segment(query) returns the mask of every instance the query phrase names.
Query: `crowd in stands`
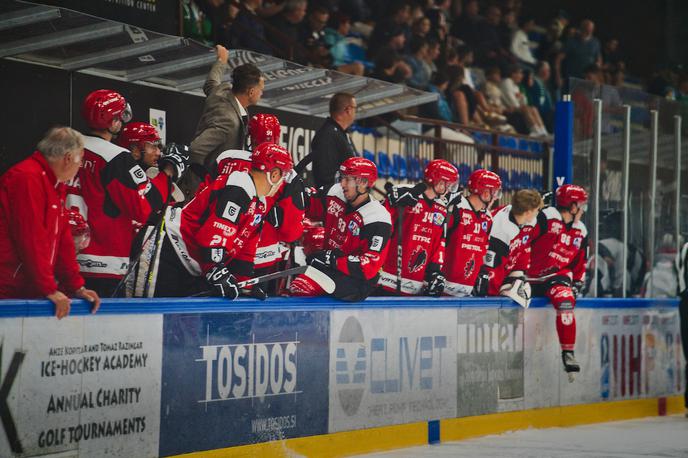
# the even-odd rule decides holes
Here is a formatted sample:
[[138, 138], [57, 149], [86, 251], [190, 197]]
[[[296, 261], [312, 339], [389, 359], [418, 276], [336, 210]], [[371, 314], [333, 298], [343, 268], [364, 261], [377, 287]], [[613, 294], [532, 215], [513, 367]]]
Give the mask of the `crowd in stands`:
[[574, 24], [562, 10], [547, 24], [537, 24], [533, 18], [525, 15], [522, 2], [518, 0], [481, 1], [477, 0], [241, 0], [183, 0], [184, 34], [209, 44], [221, 44], [230, 49], [246, 49], [287, 59], [305, 65], [329, 68], [356, 75], [364, 75], [437, 93], [440, 97], [437, 103], [421, 107], [417, 115], [472, 126], [546, 137], [553, 132], [554, 103], [561, 94], [568, 77], [583, 78], [594, 73], [597, 82], [618, 85], [623, 83], [625, 67], [619, 48], [619, 41], [614, 38], [602, 44], [595, 34], [595, 25], [589, 18]]

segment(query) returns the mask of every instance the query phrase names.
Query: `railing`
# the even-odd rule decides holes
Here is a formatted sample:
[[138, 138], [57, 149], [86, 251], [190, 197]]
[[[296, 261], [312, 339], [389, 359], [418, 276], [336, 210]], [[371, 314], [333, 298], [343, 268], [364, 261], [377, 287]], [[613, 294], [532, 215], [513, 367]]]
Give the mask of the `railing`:
[[[549, 189], [551, 181], [550, 161], [550, 143], [540, 139], [514, 134], [471, 128], [456, 124], [411, 116], [402, 116], [403, 120], [436, 127], [433, 135], [413, 134], [400, 131], [384, 121], [380, 120], [387, 129], [387, 135], [381, 134], [379, 129], [354, 127], [352, 136], [360, 154], [376, 163], [381, 178], [396, 181], [421, 181], [426, 163], [435, 158], [443, 158], [453, 163], [459, 170], [461, 182], [465, 184], [471, 172], [479, 167], [496, 171], [502, 179], [505, 193], [505, 202], [509, 200], [511, 193], [518, 189], [533, 188], [543, 191]], [[463, 134], [465, 140], [446, 138], [444, 129], [449, 129], [453, 132]]]

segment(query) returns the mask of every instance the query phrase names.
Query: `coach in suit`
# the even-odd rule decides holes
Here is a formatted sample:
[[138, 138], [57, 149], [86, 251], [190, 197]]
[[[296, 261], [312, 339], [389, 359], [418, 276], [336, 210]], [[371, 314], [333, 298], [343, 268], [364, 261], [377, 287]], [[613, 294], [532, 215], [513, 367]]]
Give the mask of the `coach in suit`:
[[192, 164], [196, 172], [187, 173], [182, 188], [190, 198], [200, 182], [200, 165], [214, 177], [217, 171], [211, 169], [215, 160], [220, 153], [229, 149], [245, 149], [248, 118], [247, 107], [256, 104], [262, 97], [265, 81], [259, 69], [252, 63], [237, 66], [232, 73], [232, 84], [222, 82], [223, 76], [229, 67], [228, 62], [229, 53], [227, 49], [220, 45], [216, 46], [217, 60], [212, 67], [203, 88], [206, 98], [203, 111], [190, 147]]

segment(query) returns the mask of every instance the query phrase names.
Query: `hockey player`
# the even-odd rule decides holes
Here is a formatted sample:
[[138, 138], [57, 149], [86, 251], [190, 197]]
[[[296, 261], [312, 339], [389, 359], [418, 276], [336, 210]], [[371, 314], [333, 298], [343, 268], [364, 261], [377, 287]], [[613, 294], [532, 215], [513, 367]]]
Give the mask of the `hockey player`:
[[389, 213], [381, 203], [370, 197], [370, 190], [377, 178], [377, 170], [373, 162], [364, 158], [355, 157], [344, 160], [339, 169], [337, 183], [332, 186], [326, 196], [324, 205], [317, 199], [312, 199], [308, 217], [324, 220], [325, 232], [325, 250], [317, 252], [308, 258], [309, 270], [295, 278], [290, 287], [293, 296], [316, 296], [327, 294], [339, 299], [349, 301], [364, 300], [375, 288], [379, 278], [379, 273], [388, 251], [388, 244], [391, 232], [391, 221]]
[[249, 172], [236, 171], [228, 175], [220, 175], [211, 185], [204, 188], [184, 207], [177, 206], [168, 208], [165, 214], [159, 261], [151, 269], [153, 280], [134, 291], [135, 296], [180, 297], [204, 291], [210, 286], [212, 295], [235, 299], [239, 294], [235, 274], [244, 272], [245, 266], [237, 257], [254, 238], [266, 211], [265, 198], [273, 195], [279, 188], [284, 178], [291, 172], [293, 165], [290, 154], [283, 148], [277, 145], [265, 143], [258, 146], [252, 155], [252, 166]]
[[[446, 160], [437, 159], [430, 162], [424, 172], [425, 190], [415, 199], [413, 191], [396, 189], [386, 198], [385, 207], [390, 213], [393, 224], [393, 230], [391, 238], [392, 249], [388, 253], [379, 282], [385, 292], [407, 295], [425, 294], [436, 297], [442, 294], [445, 280], [441, 270], [445, 255], [444, 224], [447, 213], [445, 195], [449, 192], [456, 192], [458, 188], [458, 170]], [[394, 242], [398, 251], [394, 252]]]
[[489, 234], [492, 220], [489, 210], [495, 201], [501, 197], [501, 180], [496, 173], [482, 169], [473, 172], [468, 179], [467, 187], [469, 194], [467, 198], [460, 194], [449, 202], [446, 247], [446, 257], [442, 271], [446, 279], [444, 293], [452, 296], [463, 297], [471, 295], [487, 249]]
[[82, 106], [82, 115], [92, 130], [92, 136], [85, 136], [84, 162], [77, 175], [68, 185], [67, 208], [76, 207], [91, 227], [91, 242], [77, 257], [81, 271], [88, 286], [105, 296], [111, 296], [128, 268], [130, 250], [136, 227], [132, 221], [142, 225], [154, 214], [160, 211], [168, 198], [170, 187], [167, 182], [180, 174], [186, 166], [182, 157], [167, 157], [170, 165], [163, 167], [165, 173], [164, 184], [160, 182], [152, 183], [134, 159], [129, 151], [110, 142], [120, 131], [124, 123], [131, 119], [131, 110], [123, 96], [114, 91], [102, 89], [92, 92], [85, 99]]
[[531, 296], [530, 287], [525, 278], [525, 274], [530, 264], [531, 249], [530, 242], [536, 218], [543, 205], [543, 199], [536, 190], [519, 190], [514, 195], [510, 204], [497, 211], [493, 218], [488, 247], [482, 267], [475, 286], [475, 295], [481, 297], [488, 295], [504, 295], [512, 298], [523, 307], [528, 307]]
[[562, 358], [565, 371], [570, 374], [579, 372], [580, 368], [574, 357], [574, 349], [576, 334], [576, 325], [574, 311], [576, 297], [584, 284], [586, 264], [587, 238], [587, 230], [581, 219], [587, 207], [588, 195], [583, 187], [567, 184], [556, 189], [556, 207], [546, 207], [538, 215], [532, 238], [531, 264], [527, 272], [534, 296], [547, 296], [557, 312], [556, 327], [562, 351]]

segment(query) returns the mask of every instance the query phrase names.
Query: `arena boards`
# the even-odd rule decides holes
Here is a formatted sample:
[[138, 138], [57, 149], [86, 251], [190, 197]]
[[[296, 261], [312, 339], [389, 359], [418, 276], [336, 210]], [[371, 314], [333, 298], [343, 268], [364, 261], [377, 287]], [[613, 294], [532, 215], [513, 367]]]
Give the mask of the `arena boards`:
[[576, 351], [583, 372], [571, 385], [562, 371], [552, 309], [541, 302], [526, 311], [502, 299], [433, 300], [384, 298], [353, 305], [321, 300], [274, 299], [262, 303], [247, 300], [230, 303], [212, 299], [160, 301], [110, 301], [97, 316], [86, 316], [86, 305], [74, 304], [75, 315], [59, 322], [48, 316], [51, 308], [44, 302], [6, 301], [1, 322], [0, 404], [4, 434], [0, 435], [0, 456], [33, 456], [65, 452], [72, 456], [255, 456], [274, 455], [337, 456], [465, 438], [528, 427], [562, 426], [676, 412], [681, 410], [682, 362], [675, 300], [581, 300], [576, 311], [578, 330]]

